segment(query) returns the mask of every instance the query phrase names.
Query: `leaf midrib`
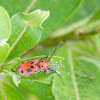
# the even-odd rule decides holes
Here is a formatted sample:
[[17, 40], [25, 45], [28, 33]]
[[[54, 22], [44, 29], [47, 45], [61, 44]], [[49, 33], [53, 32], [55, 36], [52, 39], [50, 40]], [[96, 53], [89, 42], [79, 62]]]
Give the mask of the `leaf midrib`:
[[1, 93], [3, 100], [7, 100], [4, 92], [2, 86], [1, 81], [0, 83], [0, 87]]
[[76, 95], [76, 99], [79, 100], [80, 100], [78, 89], [75, 75], [74, 70], [74, 66], [72, 57], [71, 46], [71, 41], [67, 41], [67, 46], [68, 52], [68, 56], [70, 68], [72, 75], [72, 80], [74, 87]]

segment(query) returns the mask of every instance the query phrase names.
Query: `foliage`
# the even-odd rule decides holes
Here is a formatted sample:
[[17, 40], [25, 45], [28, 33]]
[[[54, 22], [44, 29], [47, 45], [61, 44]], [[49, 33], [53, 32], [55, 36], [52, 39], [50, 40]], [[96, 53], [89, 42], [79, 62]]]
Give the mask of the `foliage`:
[[[50, 100], [99, 100], [100, 98], [100, 77], [99, 79], [100, 73], [100, 38], [99, 34], [100, 30], [100, 0], [32, 0], [34, 1], [28, 0], [8, 0], [4, 0], [0, 2], [1, 6], [0, 7], [0, 61], [0, 100], [34, 100], [45, 100], [43, 99]], [[40, 59], [48, 54], [48, 52], [52, 53], [57, 45], [60, 41], [64, 41], [64, 44], [60, 47], [57, 50], [50, 62], [51, 68], [59, 73], [63, 80], [63, 81], [57, 76], [59, 75], [54, 75], [50, 73], [46, 75], [42, 72], [32, 83], [30, 83], [31, 79], [35, 76], [35, 74], [31, 76], [21, 80], [19, 80], [20, 76], [14, 72], [11, 71], [11, 69], [16, 70], [17, 66], [21, 63], [25, 61], [29, 61], [35, 59]], [[49, 59], [44, 59], [47, 60]]]

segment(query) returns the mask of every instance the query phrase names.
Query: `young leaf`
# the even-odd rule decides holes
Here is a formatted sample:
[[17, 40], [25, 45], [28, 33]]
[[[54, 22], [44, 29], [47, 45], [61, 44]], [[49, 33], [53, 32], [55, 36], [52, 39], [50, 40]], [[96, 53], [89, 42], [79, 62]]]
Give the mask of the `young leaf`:
[[0, 15], [1, 13], [0, 18], [0, 43], [2, 43], [6, 42], [9, 38], [11, 31], [11, 26], [9, 16], [7, 12], [6, 13], [5, 9], [0, 6]]
[[7, 57], [7, 61], [8, 61], [14, 58], [19, 57], [23, 54], [28, 50], [37, 44], [41, 37], [43, 28], [41, 26], [42, 23], [47, 19], [49, 15], [49, 11], [35, 10], [37, 11], [34, 11], [28, 14], [20, 13], [18, 13], [12, 16], [11, 20], [12, 26], [12, 30], [11, 35], [8, 41], [8, 42], [11, 47], [8, 58]]
[[7, 56], [7, 55], [9, 51], [9, 45], [7, 44], [0, 44], [0, 65], [1, 65]]
[[10, 33], [11, 28], [9, 16], [7, 12], [6, 13], [5, 9], [0, 6], [0, 15], [1, 13], [0, 18], [0, 66], [2, 64], [6, 57], [8, 52], [9, 52], [9, 46], [6, 42], [9, 38], [11, 31]]

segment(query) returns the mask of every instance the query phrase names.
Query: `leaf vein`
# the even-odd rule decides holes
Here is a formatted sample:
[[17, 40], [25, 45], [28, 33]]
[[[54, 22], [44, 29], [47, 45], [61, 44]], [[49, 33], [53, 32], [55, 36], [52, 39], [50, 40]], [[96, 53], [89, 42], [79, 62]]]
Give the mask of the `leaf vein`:
[[42, 16], [40, 15], [44, 12], [42, 10], [41, 13], [32, 20], [29, 22], [28, 23], [24, 28], [20, 35], [18, 37], [12, 45], [8, 54], [8, 56], [18, 42], [22, 36], [25, 32], [29, 25], [40, 16]]
[[7, 100], [3, 90], [1, 82], [0, 81], [0, 86], [1, 94], [3, 98], [3, 100]]
[[34, 5], [37, 0], [32, 0], [32, 1], [27, 8], [24, 13], [27, 14], [31, 9]]
[[71, 47], [71, 41], [67, 41], [68, 54], [69, 62], [72, 75], [72, 79], [75, 91], [76, 95], [76, 99], [79, 100], [80, 100], [77, 86], [76, 79], [74, 71], [74, 67], [72, 58]]

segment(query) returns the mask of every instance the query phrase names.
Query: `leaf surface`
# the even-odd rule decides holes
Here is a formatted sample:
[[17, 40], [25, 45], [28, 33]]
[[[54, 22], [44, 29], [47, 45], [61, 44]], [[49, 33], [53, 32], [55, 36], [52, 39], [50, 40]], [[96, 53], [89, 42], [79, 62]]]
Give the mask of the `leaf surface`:
[[49, 11], [35, 10], [37, 11], [34, 11], [31, 13], [30, 14], [18, 13], [12, 16], [11, 20], [12, 26], [12, 32], [10, 37], [8, 41], [8, 42], [11, 47], [8, 58], [7, 59], [8, 61], [14, 58], [19, 57], [31, 48], [37, 44], [41, 37], [43, 28], [42, 29], [41, 25], [46, 19], [46, 17], [47, 19], [49, 15]]
[[9, 46], [6, 42], [9, 38], [11, 31], [10, 33], [11, 29], [11, 28], [9, 16], [7, 12], [6, 13], [5, 9], [0, 6], [0, 65], [1, 65], [7, 56], [7, 55], [9, 51]]
[[[82, 0], [80, 4], [75, 12], [69, 19], [65, 21], [61, 28], [60, 28], [53, 33], [55, 34], [52, 34], [52, 38], [57, 37], [63, 36], [69, 34], [74, 31], [74, 34], [76, 35], [76, 39], [78, 34], [79, 36], [81, 32], [83, 35], [85, 30], [81, 29], [83, 25], [84, 27], [87, 23], [88, 25], [88, 21], [90, 21], [93, 16], [95, 16], [95, 15], [100, 8], [99, 4], [100, 2], [99, 0], [91, 0], [91, 4], [89, 0], [88, 1], [86, 0]], [[90, 30], [90, 27], [85, 27], [88, 29], [86, 31]], [[89, 22], [89, 26], [90, 25], [93, 23], [91, 21], [91, 24]], [[76, 31], [77, 29], [78, 27], [78, 31]], [[99, 28], [99, 23], [98, 26]], [[92, 33], [92, 30], [91, 31]]]
[[[93, 99], [99, 100], [100, 96], [98, 95], [100, 92], [100, 88], [95, 78], [92, 79], [93, 73], [90, 74], [89, 71], [90, 70], [88, 66], [90, 65], [92, 65], [94, 68], [95, 71], [97, 69], [95, 65], [95, 67], [91, 64], [90, 63], [86, 63], [84, 63], [83, 67], [86, 65], [84, 64], [86, 64], [87, 67], [86, 67], [83, 69], [82, 67], [80, 68], [81, 65], [78, 64], [76, 58], [77, 60], [77, 56], [75, 56], [71, 48], [71, 44], [70, 42], [66, 42], [68, 43], [62, 47], [59, 51], [58, 54], [59, 56], [63, 56], [65, 58], [64, 62], [61, 63], [59, 70], [60, 74], [64, 81], [64, 83], [61, 81], [57, 75], [55, 75], [54, 79], [56, 80], [53, 83], [53, 85], [52, 90], [54, 95], [56, 99], [57, 100], [62, 100], [66, 99], [71, 100], [95, 100]], [[58, 92], [61, 91], [63, 92]], [[90, 72], [92, 72], [91, 70]], [[87, 70], [84, 70], [85, 69]]]

